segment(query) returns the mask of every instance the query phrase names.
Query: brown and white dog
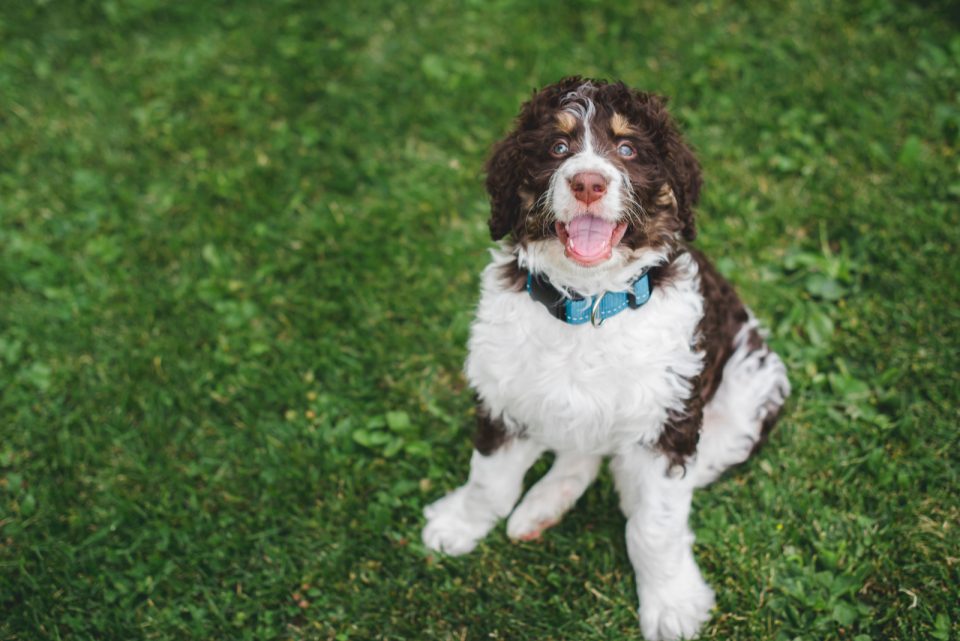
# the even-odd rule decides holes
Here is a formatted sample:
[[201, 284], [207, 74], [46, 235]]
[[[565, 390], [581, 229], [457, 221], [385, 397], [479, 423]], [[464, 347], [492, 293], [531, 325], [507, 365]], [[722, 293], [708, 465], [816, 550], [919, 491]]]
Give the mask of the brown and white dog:
[[[701, 185], [701, 168], [672, 121], [661, 98], [614, 83], [572, 77], [540, 90], [523, 107], [513, 132], [497, 144], [487, 166], [487, 186], [492, 203], [489, 231], [500, 243], [482, 277], [482, 293], [470, 336], [466, 375], [477, 396], [478, 430], [467, 483], [426, 508], [423, 540], [428, 548], [454, 555], [467, 553], [505, 516], [509, 537], [529, 541], [559, 520], [594, 479], [604, 457], [612, 457], [610, 466], [625, 516], [627, 549], [636, 574], [641, 629], [647, 640], [693, 638], [709, 617], [715, 598], [694, 561], [688, 518], [694, 489], [709, 484], [726, 469], [747, 459], [772, 427], [790, 390], [783, 361], [767, 347], [756, 321], [731, 287], [702, 254], [688, 245], [696, 235], [694, 211]], [[557, 453], [551, 470], [519, 500], [525, 472], [547, 450]]]

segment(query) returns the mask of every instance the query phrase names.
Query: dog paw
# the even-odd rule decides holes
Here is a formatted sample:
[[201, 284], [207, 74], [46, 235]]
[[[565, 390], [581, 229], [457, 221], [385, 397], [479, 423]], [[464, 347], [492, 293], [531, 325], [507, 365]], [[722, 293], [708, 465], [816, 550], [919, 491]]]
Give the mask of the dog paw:
[[642, 632], [647, 641], [665, 641], [695, 638], [703, 625], [709, 620], [715, 603], [714, 593], [699, 575], [699, 571], [691, 576], [679, 577], [667, 587], [641, 590], [639, 615]]
[[496, 517], [491, 518], [469, 513], [465, 504], [465, 489], [460, 488], [423, 509], [427, 522], [422, 532], [422, 539], [427, 548], [452, 556], [463, 555], [473, 550], [477, 544], [490, 530], [496, 522]]
[[564, 499], [561, 488], [536, 486], [524, 498], [510, 516], [507, 523], [507, 536], [514, 540], [528, 541], [538, 539], [546, 529], [558, 523], [568, 506], [569, 500]]

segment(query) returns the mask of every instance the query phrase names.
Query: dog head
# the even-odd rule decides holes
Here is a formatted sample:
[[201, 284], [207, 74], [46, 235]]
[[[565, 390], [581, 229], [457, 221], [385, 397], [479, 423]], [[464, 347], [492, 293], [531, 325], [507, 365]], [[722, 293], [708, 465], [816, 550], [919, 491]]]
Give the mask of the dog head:
[[701, 183], [700, 167], [689, 147], [685, 144], [666, 109], [665, 99], [614, 83], [571, 77], [538, 91], [523, 105], [514, 130], [495, 146], [487, 167], [487, 187], [492, 205], [489, 227], [494, 241], [509, 236], [538, 268], [558, 275], [569, 274], [584, 277], [623, 269], [643, 256], [664, 255], [682, 239], [692, 240], [696, 234], [693, 208], [698, 200]]

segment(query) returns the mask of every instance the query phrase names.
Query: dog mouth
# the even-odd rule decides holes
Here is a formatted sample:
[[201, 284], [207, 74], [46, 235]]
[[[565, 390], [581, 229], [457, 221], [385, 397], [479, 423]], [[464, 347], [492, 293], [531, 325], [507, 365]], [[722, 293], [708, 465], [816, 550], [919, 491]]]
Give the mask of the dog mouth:
[[627, 229], [627, 222], [617, 224], [591, 214], [582, 214], [565, 223], [557, 221], [555, 228], [559, 239], [564, 246], [567, 257], [582, 266], [587, 267], [595, 266], [609, 260], [615, 247], [620, 243]]

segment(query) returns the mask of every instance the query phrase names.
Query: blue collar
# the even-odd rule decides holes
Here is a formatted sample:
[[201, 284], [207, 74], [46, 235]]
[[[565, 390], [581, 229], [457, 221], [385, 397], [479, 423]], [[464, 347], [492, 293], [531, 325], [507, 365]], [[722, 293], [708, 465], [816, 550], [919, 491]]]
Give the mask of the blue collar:
[[605, 292], [599, 296], [572, 298], [566, 296], [552, 285], [545, 275], [528, 273], [526, 285], [526, 289], [532, 299], [545, 306], [554, 317], [569, 324], [577, 325], [589, 322], [596, 327], [600, 326], [604, 320], [615, 315], [628, 308], [635, 309], [646, 303], [651, 294], [650, 274], [646, 271], [633, 282], [628, 290], [617, 292]]

